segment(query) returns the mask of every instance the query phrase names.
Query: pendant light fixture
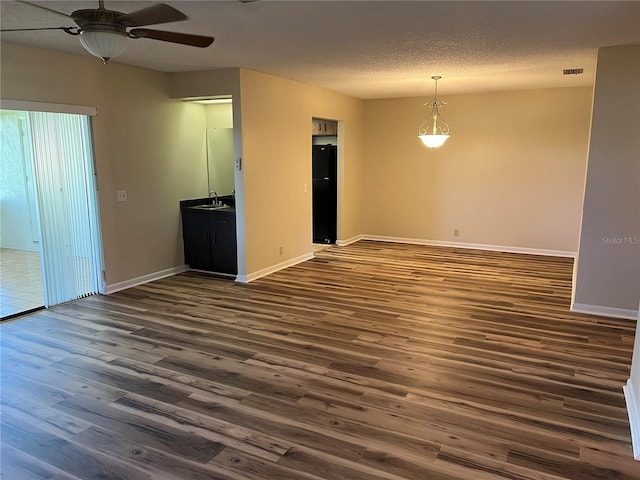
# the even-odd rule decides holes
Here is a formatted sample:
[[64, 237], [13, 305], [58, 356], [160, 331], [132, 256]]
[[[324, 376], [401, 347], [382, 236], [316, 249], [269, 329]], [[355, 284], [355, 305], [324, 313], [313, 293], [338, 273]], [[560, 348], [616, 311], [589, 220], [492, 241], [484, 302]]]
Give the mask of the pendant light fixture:
[[450, 136], [450, 129], [448, 124], [439, 113], [439, 107], [445, 105], [447, 102], [438, 101], [437, 96], [437, 83], [441, 76], [433, 76], [432, 78], [435, 82], [435, 89], [434, 100], [426, 103], [423, 105], [432, 107], [429, 117], [420, 126], [418, 132], [418, 136], [425, 146], [432, 148], [436, 148], [442, 146]]

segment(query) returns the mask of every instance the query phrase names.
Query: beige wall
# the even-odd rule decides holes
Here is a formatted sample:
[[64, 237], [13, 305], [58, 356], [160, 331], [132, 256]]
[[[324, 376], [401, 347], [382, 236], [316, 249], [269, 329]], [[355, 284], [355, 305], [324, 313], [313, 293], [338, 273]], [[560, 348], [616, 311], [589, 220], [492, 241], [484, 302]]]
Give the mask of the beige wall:
[[[182, 265], [183, 257], [178, 200], [207, 195], [205, 160], [205, 111], [202, 105], [189, 104], [169, 99], [168, 75], [114, 63], [106, 66], [94, 58], [2, 43], [1, 97], [9, 99], [96, 106], [99, 114], [93, 119], [94, 147], [99, 189], [99, 198], [107, 285], [112, 285]], [[116, 190], [127, 190], [128, 202], [116, 202]]]
[[[235, 69], [167, 75], [116, 64], [105, 67], [93, 58], [9, 45], [3, 49], [2, 94], [8, 98], [97, 106], [100, 112], [94, 124], [108, 283], [113, 284], [182, 264], [182, 248], [177, 201], [207, 195], [203, 128], [216, 116], [211, 108], [169, 99], [232, 94], [235, 155], [243, 158], [243, 170], [236, 173], [239, 273], [246, 277], [311, 253], [311, 117], [339, 120], [339, 199], [338, 240], [347, 240], [361, 234], [564, 251], [576, 251], [584, 177], [591, 94], [590, 88], [560, 89], [446, 97], [445, 117], [451, 123], [453, 136], [441, 150], [427, 150], [416, 138], [417, 125], [426, 117], [425, 98], [360, 101], [327, 90], [252, 71]], [[129, 202], [115, 203], [115, 190], [127, 189]], [[453, 237], [453, 229], [460, 229], [460, 237]]]
[[338, 234], [342, 240], [361, 234], [361, 201], [363, 160], [362, 141], [363, 109], [361, 101], [315, 87], [252, 71], [240, 69], [207, 71], [171, 74], [171, 96], [181, 98], [233, 95], [234, 156], [242, 158], [242, 171], [236, 171], [236, 208], [238, 243], [238, 273], [241, 280], [249, 280], [263, 271], [310, 254], [312, 249], [311, 204], [311, 117], [340, 120], [341, 140], [339, 159], [339, 201]]
[[[345, 240], [362, 232], [360, 219], [363, 166], [362, 134], [363, 118], [363, 102], [358, 100], [315, 87], [252, 71], [241, 70], [242, 132], [244, 159], [244, 191], [246, 234], [246, 262], [248, 275], [280, 263], [312, 253], [311, 178], [311, 118], [318, 117], [340, 121], [342, 143], [339, 147], [339, 204], [338, 237]], [[283, 247], [283, 255], [279, 254], [279, 247]]]
[[595, 85], [587, 177], [585, 190], [579, 253], [574, 281], [574, 305], [581, 309], [608, 308], [627, 310], [633, 316], [640, 297], [640, 46], [603, 48], [599, 50]]
[[203, 71], [185, 72], [170, 74], [170, 96], [173, 98], [205, 98], [215, 96], [232, 96], [234, 102], [239, 100], [240, 84], [240, 69], [236, 68], [230, 68], [228, 69], [223, 69]]
[[[567, 88], [485, 94], [441, 96], [448, 103], [440, 111], [451, 126], [453, 136], [440, 149], [426, 149], [417, 138], [417, 129], [428, 113], [428, 108], [422, 105], [428, 98], [416, 98], [368, 101], [365, 105], [366, 133], [365, 142], [366, 166], [365, 233], [371, 235], [570, 252], [576, 252], [587, 153], [591, 88]], [[459, 229], [460, 237], [454, 237], [454, 229]]]
[[233, 107], [232, 103], [228, 103], [224, 104], [215, 104], [205, 105], [206, 125], [207, 128], [233, 128]]

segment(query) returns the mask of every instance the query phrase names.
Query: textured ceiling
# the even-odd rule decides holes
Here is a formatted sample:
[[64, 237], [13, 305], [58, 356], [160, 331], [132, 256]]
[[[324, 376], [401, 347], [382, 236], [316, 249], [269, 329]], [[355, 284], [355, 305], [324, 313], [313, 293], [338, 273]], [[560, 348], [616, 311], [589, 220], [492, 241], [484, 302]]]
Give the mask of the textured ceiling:
[[[490, 2], [480, 1], [283, 1], [263, 0], [247, 3], [231, 1], [166, 1], [189, 16], [188, 21], [158, 26], [154, 28], [215, 36], [216, 40], [211, 47], [200, 49], [143, 39], [131, 40], [125, 53], [112, 61], [168, 72], [243, 67], [319, 86], [360, 98], [386, 98], [431, 95], [433, 86], [431, 75], [442, 75], [438, 90], [443, 94], [586, 85], [593, 85], [597, 47], [640, 43], [640, 1], [627, 2], [605, 1]], [[0, 23], [3, 28], [74, 26], [63, 17], [24, 4], [3, 0], [0, 4]], [[86, 55], [77, 39], [60, 31], [2, 33], [2, 41], [47, 48]], [[96, 8], [97, 1], [41, 1], [36, 3], [67, 13], [83, 8]], [[106, 8], [129, 13], [156, 2], [106, 1]], [[562, 68], [584, 68], [584, 75], [562, 76]]]

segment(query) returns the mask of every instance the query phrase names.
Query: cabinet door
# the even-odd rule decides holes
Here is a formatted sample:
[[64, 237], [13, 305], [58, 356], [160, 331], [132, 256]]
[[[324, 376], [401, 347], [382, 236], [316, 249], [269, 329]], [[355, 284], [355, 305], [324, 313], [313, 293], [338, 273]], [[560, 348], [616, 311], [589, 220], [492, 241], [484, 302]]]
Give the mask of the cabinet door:
[[212, 218], [212, 227], [213, 241], [212, 256], [213, 270], [220, 273], [237, 274], [237, 254], [235, 220], [230, 216], [219, 216], [216, 218]]
[[324, 134], [334, 136], [332, 135], [337, 135], [337, 122], [333, 121], [326, 121], [324, 127]]
[[208, 214], [189, 212], [183, 212], [183, 234], [185, 261], [193, 269], [211, 270], [212, 265], [211, 242], [211, 234], [209, 218]]

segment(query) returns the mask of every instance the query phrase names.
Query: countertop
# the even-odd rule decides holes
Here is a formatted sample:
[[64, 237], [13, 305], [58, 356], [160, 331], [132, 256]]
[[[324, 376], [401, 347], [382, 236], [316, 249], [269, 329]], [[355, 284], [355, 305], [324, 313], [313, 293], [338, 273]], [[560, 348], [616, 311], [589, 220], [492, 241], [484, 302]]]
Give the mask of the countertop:
[[195, 199], [181, 200], [180, 203], [180, 207], [181, 211], [188, 210], [192, 212], [215, 213], [235, 213], [235, 199], [231, 196], [218, 197], [218, 202], [230, 206], [227, 208], [214, 209], [202, 208], [197, 208], [198, 206], [212, 204], [214, 200], [213, 198], [207, 197]]

